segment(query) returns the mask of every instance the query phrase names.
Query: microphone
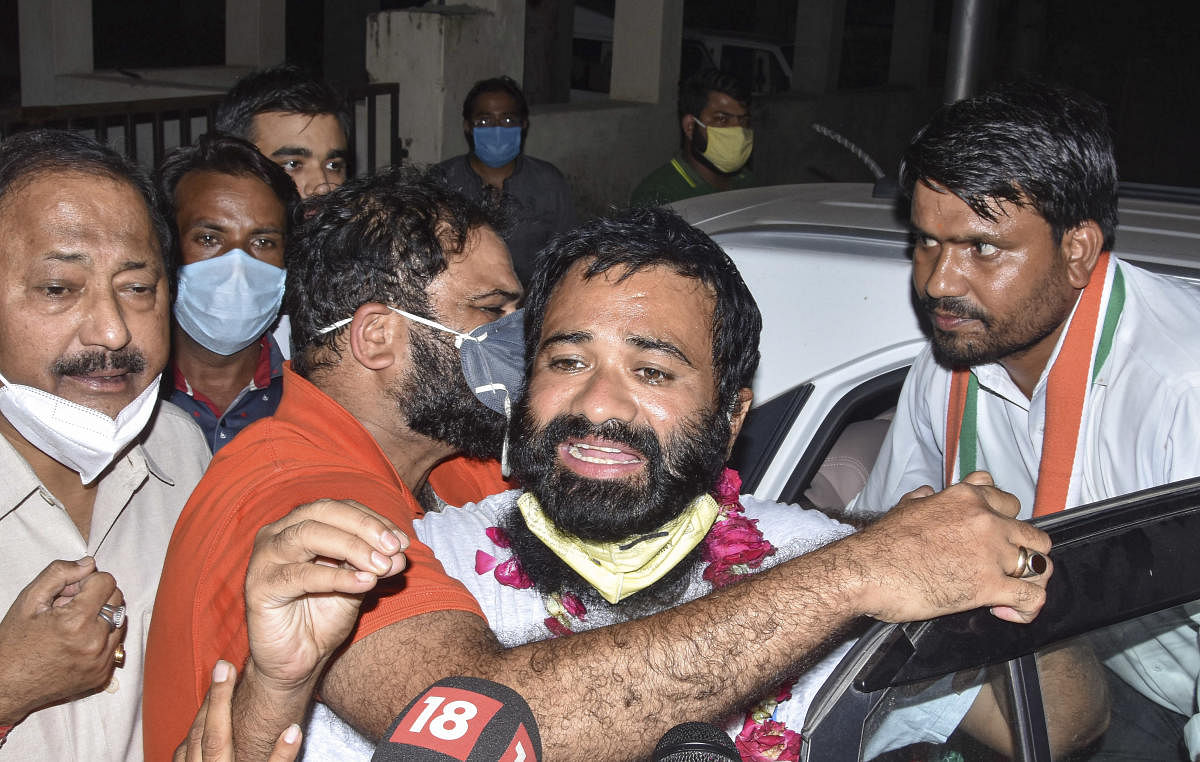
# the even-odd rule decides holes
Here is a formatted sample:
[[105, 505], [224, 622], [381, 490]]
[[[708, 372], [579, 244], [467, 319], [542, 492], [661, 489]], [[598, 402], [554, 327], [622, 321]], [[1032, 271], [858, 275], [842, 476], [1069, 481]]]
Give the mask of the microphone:
[[531, 710], [526, 701], [512, 688], [481, 678], [467, 677], [450, 677], [438, 681], [424, 691], [406, 707], [377, 746], [371, 762], [540, 762], [542, 758], [540, 735]]
[[657, 744], [652, 762], [741, 762], [741, 756], [733, 740], [721, 729], [709, 723], [701, 722], [691, 722], [678, 725], [668, 731]]

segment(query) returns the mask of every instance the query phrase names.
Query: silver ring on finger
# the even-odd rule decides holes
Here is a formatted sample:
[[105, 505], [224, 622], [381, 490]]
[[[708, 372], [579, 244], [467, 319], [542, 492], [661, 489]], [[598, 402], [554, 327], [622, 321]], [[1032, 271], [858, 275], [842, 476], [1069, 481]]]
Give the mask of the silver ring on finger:
[[98, 616], [109, 624], [114, 630], [119, 628], [125, 623], [126, 617], [126, 608], [124, 604], [116, 606], [109, 604], [104, 604], [100, 609]]
[[1043, 554], [1020, 545], [1016, 570], [1011, 576], [1018, 578], [1027, 578], [1042, 575], [1048, 568], [1048, 558]]

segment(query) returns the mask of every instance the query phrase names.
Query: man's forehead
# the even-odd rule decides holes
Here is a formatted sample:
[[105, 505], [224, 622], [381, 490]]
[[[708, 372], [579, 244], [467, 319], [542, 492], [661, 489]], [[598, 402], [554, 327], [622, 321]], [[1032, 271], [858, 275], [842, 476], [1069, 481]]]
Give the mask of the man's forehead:
[[89, 246], [102, 243], [123, 247], [126, 258], [156, 264], [161, 262], [160, 243], [145, 198], [129, 181], [106, 174], [54, 169], [38, 173], [11, 186], [0, 201], [0, 229], [6, 230], [10, 241], [25, 241], [37, 249], [27, 253], [45, 258], [87, 264], [93, 262]]
[[747, 105], [728, 94], [717, 90], [709, 90], [706, 106], [706, 110], [722, 111], [727, 113], [736, 114], [740, 114], [748, 112]]
[[552, 289], [547, 300], [546, 317], [569, 323], [584, 323], [589, 312], [602, 312], [609, 308], [622, 308], [631, 320], [653, 327], [664, 316], [687, 315], [690, 321], [710, 322], [715, 310], [715, 291], [701, 280], [681, 274], [666, 263], [637, 268], [623, 264], [616, 264], [600, 272], [588, 274], [594, 260], [584, 259], [574, 263]]
[[298, 137], [310, 137], [323, 130], [331, 134], [335, 142], [344, 149], [347, 139], [337, 115], [325, 112], [312, 114], [278, 111], [265, 111], [255, 114], [251, 121], [251, 136], [253, 142], [266, 141], [281, 141]]

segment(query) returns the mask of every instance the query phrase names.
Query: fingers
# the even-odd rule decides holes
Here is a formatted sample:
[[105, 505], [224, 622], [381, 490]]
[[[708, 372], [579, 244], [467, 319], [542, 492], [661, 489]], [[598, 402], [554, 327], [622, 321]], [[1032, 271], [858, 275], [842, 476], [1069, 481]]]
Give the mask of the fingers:
[[203, 734], [201, 746], [201, 759], [207, 762], [233, 762], [232, 716], [231, 709], [233, 693], [236, 682], [236, 671], [231, 663], [219, 659], [212, 672], [212, 681], [206, 697], [207, 710], [203, 722]]
[[273, 748], [271, 756], [268, 758], [268, 762], [292, 762], [298, 757], [301, 746], [302, 734], [300, 727], [294, 723], [282, 732]]
[[923, 485], [903, 495], [898, 502], [904, 502], [927, 497], [935, 493], [934, 489], [928, 485]]
[[985, 471], [975, 471], [966, 475], [962, 480], [962, 482], [978, 486], [996, 486], [989, 472]]
[[25, 588], [21, 594], [34, 606], [40, 608], [50, 607], [56, 603], [55, 599], [61, 596], [71, 597], [78, 592], [77, 584], [95, 571], [95, 561], [90, 557], [85, 557], [77, 561], [55, 560], [45, 567]]
[[349, 501], [324, 500], [299, 507], [280, 520], [260, 530], [255, 546], [263, 545], [269, 554], [262, 560], [273, 563], [291, 563], [306, 562], [322, 557], [347, 562], [357, 570], [369, 572], [378, 577], [392, 576], [404, 568], [403, 550], [408, 546], [408, 539], [391, 521], [360, 504]]

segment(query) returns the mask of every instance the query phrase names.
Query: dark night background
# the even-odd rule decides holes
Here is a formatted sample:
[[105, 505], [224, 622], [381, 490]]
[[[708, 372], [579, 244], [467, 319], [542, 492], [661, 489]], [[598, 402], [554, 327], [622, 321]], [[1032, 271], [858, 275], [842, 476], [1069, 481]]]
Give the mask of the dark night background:
[[[1027, 23], [1018, 10], [1044, 14], [1043, 33], [1036, 38], [1035, 74], [1091, 92], [1108, 106], [1116, 133], [1123, 180], [1200, 186], [1200, 153], [1197, 149], [1195, 124], [1200, 113], [1196, 80], [1200, 55], [1200, 4], [1192, 0], [1057, 0], [1040, 4], [998, 0], [987, 48], [984, 84], [1018, 75], [1007, 54], [1019, 24]], [[93, 0], [96, 69], [221, 64], [224, 56], [224, 0]], [[894, 11], [898, 0], [846, 0], [843, 50], [838, 88], [847, 91], [885, 87]], [[789, 46], [795, 23], [796, 0], [685, 0], [685, 27], [753, 34]], [[325, 68], [323, 55], [336, 20], [326, 19], [326, 0], [289, 0], [287, 4], [287, 58], [320, 72]], [[19, 76], [17, 0], [0, 0], [0, 106], [19, 105]], [[942, 86], [952, 0], [936, 0], [928, 85]], [[576, 0], [576, 6], [612, 14], [611, 0]], [[409, 7], [419, 2], [381, 0], [370, 5], [379, 9]], [[338, 79], [365, 81], [365, 70], [336, 71]], [[340, 33], [353, 39], [356, 19], [350, 30]], [[531, 8], [548, 0], [527, 0]]]

